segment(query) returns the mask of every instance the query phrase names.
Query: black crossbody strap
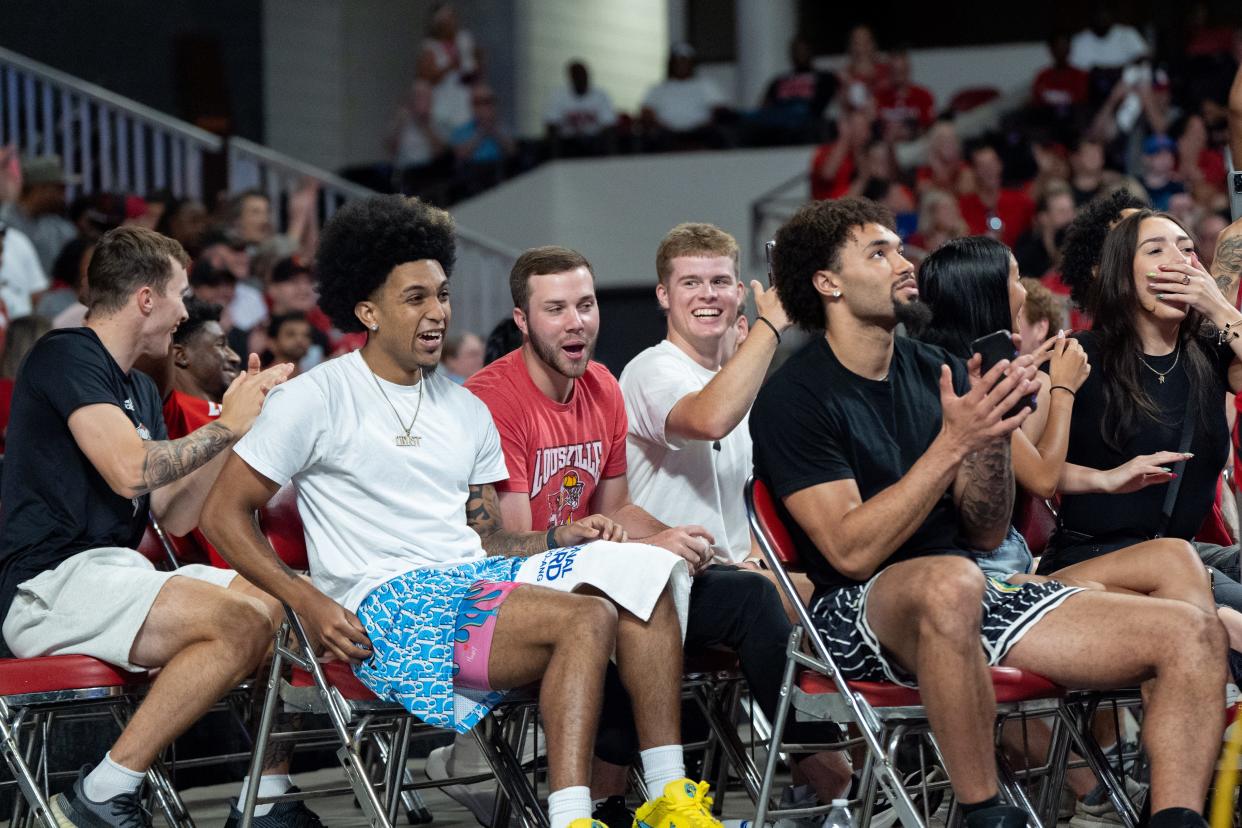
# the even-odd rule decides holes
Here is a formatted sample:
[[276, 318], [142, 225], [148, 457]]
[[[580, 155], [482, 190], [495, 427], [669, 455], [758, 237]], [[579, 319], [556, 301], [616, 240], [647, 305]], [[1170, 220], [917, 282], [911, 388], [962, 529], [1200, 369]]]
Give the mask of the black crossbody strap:
[[[1176, 501], [1184, 475], [1187, 459], [1184, 457], [1172, 467], [1176, 476], [1169, 482], [1162, 508], [1161, 525], [1158, 537], [1163, 537], [1167, 533]], [[1197, 415], [1197, 392], [1192, 386], [1185, 410], [1178, 451], [1182, 456], [1189, 452], [1193, 437]]]

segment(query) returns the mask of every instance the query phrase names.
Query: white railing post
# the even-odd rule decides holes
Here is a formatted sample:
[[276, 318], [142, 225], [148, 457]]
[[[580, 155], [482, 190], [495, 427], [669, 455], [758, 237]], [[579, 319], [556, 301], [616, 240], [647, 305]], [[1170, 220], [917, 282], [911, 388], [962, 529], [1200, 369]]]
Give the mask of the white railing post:
[[126, 191], [133, 191], [129, 151], [129, 123], [123, 112], [118, 111], [114, 113], [117, 160], [117, 176], [120, 187]]
[[84, 96], [79, 100], [79, 113], [81, 152], [80, 164], [82, 183], [82, 192], [88, 194], [95, 192], [95, 187], [93, 177], [92, 131], [91, 102], [88, 97]]
[[106, 106], [99, 105], [97, 115], [99, 138], [99, 156], [100, 188], [102, 192], [112, 192], [114, 181], [113, 174], [114, 160], [112, 154], [112, 131], [111, 114]]

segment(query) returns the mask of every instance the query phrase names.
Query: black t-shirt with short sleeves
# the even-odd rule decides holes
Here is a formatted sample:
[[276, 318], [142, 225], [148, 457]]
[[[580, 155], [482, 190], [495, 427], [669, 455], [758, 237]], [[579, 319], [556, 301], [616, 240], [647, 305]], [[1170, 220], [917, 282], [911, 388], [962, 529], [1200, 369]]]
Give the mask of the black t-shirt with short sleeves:
[[74, 441], [67, 418], [78, 409], [93, 404], [110, 404], [122, 409], [143, 439], [167, 440], [158, 390], [152, 379], [138, 371], [123, 372], [93, 330], [83, 327], [52, 331], [37, 342], [24, 362], [14, 389], [0, 489], [0, 620], [6, 615], [19, 584], [81, 552], [95, 548], [116, 546], [135, 548], [140, 541], [147, 516], [149, 497], [127, 498], [115, 493]]
[[[1097, 469], [1112, 469], [1140, 455], [1178, 450], [1191, 389], [1185, 356], [1179, 350], [1164, 356], [1142, 356], [1151, 369], [1139, 367], [1143, 388], [1163, 414], [1160, 422], [1142, 419], [1137, 432], [1124, 441], [1119, 451], [1106, 445], [1100, 427], [1104, 419], [1104, 370], [1097, 337], [1092, 331], [1075, 334], [1094, 369], [1075, 396], [1066, 462]], [[1228, 457], [1229, 435], [1224, 408], [1224, 396], [1228, 389], [1227, 373], [1235, 355], [1228, 345], [1218, 346], [1211, 340], [1202, 340], [1216, 386], [1211, 389], [1211, 403], [1196, 416], [1190, 450], [1195, 456], [1186, 463], [1173, 512], [1164, 536], [1191, 539], [1201, 526], [1214, 501], [1217, 479]], [[1065, 528], [1096, 537], [1125, 534], [1145, 539], [1163, 531], [1162, 509], [1169, 484], [1160, 484], [1126, 494], [1097, 494], [1063, 495], [1059, 516]], [[1156, 372], [1167, 374], [1162, 384]], [[1192, 341], [1181, 348], [1200, 346]]]
[[[784, 507], [782, 499], [798, 491], [827, 482], [854, 479], [864, 502], [900, 480], [925, 452], [940, 431], [942, 420], [939, 387], [941, 365], [950, 364], [958, 394], [968, 391], [969, 382], [964, 363], [941, 348], [898, 336], [888, 377], [882, 381], [868, 380], [849, 371], [837, 360], [825, 338], [820, 337], [789, 358], [760, 391], [749, 419], [754, 448], [755, 475], [770, 487], [817, 594], [857, 582], [835, 570]], [[957, 511], [950, 491], [946, 491], [914, 534], [885, 561], [885, 565], [925, 555], [963, 553]]]

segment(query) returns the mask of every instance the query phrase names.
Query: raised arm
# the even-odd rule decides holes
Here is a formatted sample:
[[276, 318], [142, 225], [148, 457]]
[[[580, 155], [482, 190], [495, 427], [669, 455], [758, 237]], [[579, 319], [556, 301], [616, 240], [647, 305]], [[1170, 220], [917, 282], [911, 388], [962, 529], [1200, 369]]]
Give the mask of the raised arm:
[[774, 289], [764, 290], [758, 281], [751, 281], [759, 318], [765, 321], [758, 321], [752, 326], [750, 334], [735, 353], [702, 389], [681, 398], [669, 412], [665, 425], [666, 434], [684, 439], [713, 441], [722, 439], [735, 429], [752, 406], [780, 340], [778, 336], [791, 326]]
[[1240, 66], [1230, 90], [1228, 100], [1229, 143], [1233, 161], [1233, 168], [1242, 170], [1242, 66]]
[[1050, 498], [1056, 493], [1067, 455], [1070, 426], [1075, 395], [1089, 375], [1091, 369], [1084, 351], [1077, 340], [1058, 335], [1047, 342], [1036, 353], [1037, 362], [1046, 357], [1050, 363], [1050, 380], [1046, 386], [1041, 382], [1037, 406], [1046, 412], [1044, 428], [1036, 435], [1023, 428], [1012, 435], [1012, 461], [1015, 478], [1021, 487], [1037, 497]]

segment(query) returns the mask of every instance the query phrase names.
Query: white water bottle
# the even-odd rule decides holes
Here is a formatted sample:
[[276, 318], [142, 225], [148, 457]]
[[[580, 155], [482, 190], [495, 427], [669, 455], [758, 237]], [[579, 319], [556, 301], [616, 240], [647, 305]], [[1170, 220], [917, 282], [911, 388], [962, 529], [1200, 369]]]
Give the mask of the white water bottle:
[[849, 808], [849, 800], [845, 799], [833, 799], [831, 809], [827, 814], [821, 828], [853, 828], [853, 823]]

